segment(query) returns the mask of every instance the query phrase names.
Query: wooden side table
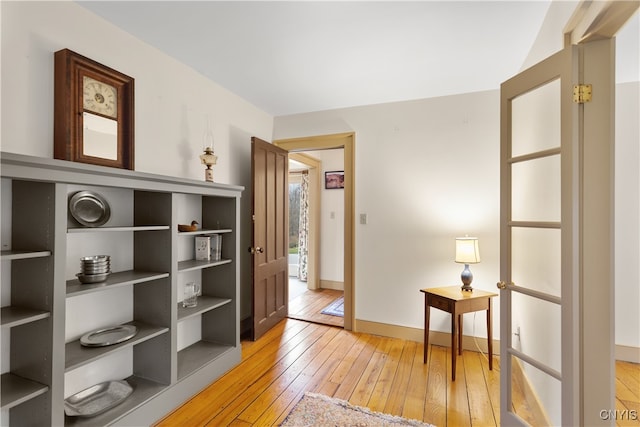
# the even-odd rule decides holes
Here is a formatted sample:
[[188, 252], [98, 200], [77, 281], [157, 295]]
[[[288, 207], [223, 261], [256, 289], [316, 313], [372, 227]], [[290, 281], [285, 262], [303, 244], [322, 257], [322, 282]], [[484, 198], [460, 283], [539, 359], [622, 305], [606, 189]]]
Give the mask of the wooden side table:
[[425, 295], [424, 353], [424, 363], [426, 363], [428, 355], [429, 331], [430, 307], [434, 307], [447, 312], [451, 314], [451, 343], [452, 381], [455, 381], [456, 365], [456, 354], [462, 354], [462, 331], [463, 327], [462, 316], [465, 313], [486, 310], [487, 324], [488, 353], [489, 369], [492, 370], [492, 327], [491, 298], [498, 294], [475, 289], [471, 292], [461, 290], [461, 286], [450, 286], [448, 287], [443, 287], [420, 289]]

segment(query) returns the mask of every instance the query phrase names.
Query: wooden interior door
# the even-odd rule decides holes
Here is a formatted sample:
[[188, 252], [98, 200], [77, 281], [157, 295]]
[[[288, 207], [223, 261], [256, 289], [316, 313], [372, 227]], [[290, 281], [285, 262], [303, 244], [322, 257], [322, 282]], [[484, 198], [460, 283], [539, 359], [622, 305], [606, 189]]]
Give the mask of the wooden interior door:
[[253, 186], [252, 205], [252, 245], [249, 249], [253, 255], [252, 270], [252, 313], [253, 325], [252, 336], [255, 340], [288, 315], [288, 193], [287, 189], [288, 163], [288, 151], [252, 136], [252, 182]]

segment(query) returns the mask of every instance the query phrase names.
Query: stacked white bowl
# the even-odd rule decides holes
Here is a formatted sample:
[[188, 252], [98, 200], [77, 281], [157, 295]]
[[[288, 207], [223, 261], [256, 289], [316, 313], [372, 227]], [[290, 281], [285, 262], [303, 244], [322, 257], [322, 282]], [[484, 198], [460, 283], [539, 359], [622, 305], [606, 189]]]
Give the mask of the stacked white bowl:
[[81, 257], [81, 272], [76, 275], [81, 283], [87, 283], [87, 284], [104, 282], [111, 272], [110, 267], [110, 255], [94, 255], [94, 256]]

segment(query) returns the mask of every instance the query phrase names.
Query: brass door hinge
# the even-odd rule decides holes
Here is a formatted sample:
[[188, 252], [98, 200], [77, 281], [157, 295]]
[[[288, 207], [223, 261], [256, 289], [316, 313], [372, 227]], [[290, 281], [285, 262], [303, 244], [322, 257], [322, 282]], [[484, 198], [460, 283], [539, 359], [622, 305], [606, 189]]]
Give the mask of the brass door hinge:
[[574, 85], [573, 92], [573, 102], [581, 104], [592, 101], [592, 84], [580, 84], [578, 85]]

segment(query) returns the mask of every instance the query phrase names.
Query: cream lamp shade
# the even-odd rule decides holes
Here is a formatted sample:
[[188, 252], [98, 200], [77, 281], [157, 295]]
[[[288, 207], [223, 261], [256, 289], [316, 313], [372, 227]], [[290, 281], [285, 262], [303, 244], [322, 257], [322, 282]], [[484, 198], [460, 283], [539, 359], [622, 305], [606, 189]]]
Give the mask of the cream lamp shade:
[[460, 237], [456, 239], [456, 247], [455, 262], [466, 264], [461, 274], [462, 285], [461, 290], [470, 292], [474, 289], [471, 286], [473, 276], [469, 268], [469, 264], [479, 263], [480, 261], [479, 247], [478, 238], [474, 237]]
[[456, 239], [456, 247], [455, 262], [465, 264], [480, 263], [480, 258], [478, 238], [474, 237], [460, 237]]

